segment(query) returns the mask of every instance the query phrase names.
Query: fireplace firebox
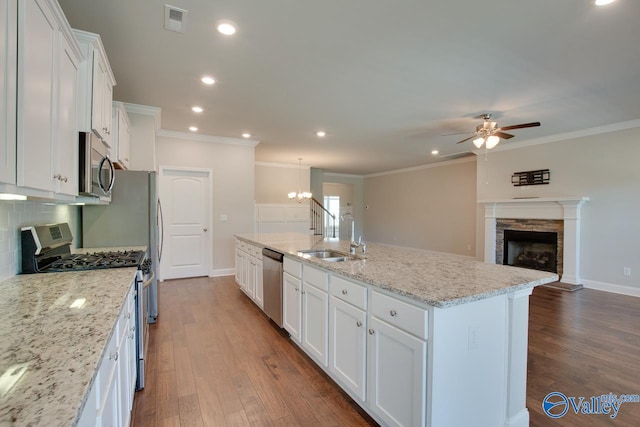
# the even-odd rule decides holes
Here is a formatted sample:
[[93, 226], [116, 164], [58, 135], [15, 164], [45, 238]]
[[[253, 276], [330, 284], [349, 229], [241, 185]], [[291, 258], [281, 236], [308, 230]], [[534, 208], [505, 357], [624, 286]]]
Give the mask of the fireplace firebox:
[[503, 264], [513, 266], [558, 273], [557, 261], [558, 243], [558, 233], [554, 232], [525, 231], [504, 229]]

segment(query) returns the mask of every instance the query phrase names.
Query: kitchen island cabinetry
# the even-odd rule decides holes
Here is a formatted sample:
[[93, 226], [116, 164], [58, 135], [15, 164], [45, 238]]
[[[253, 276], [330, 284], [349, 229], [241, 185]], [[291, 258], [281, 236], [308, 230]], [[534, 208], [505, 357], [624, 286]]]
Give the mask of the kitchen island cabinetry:
[[57, 2], [49, 0], [20, 0], [18, 4], [18, 43], [17, 86], [17, 146], [16, 153], [17, 175], [16, 184], [21, 187], [75, 196], [78, 190], [78, 158], [76, 100], [77, 79], [82, 57], [79, 47]]
[[366, 357], [367, 322], [366, 309], [366, 287], [344, 279], [332, 274], [330, 278], [329, 327], [329, 371], [337, 382], [342, 385], [351, 396], [363, 402], [365, 401]]
[[328, 324], [329, 308], [328, 285], [328, 273], [320, 269], [307, 265], [303, 265], [302, 283], [301, 316], [301, 326], [302, 330], [301, 337], [301, 344], [303, 349], [323, 367], [328, 367], [328, 345], [329, 333]]
[[343, 262], [329, 262], [306, 255], [303, 251], [328, 249], [348, 254], [349, 242], [318, 238], [311, 236], [274, 233], [240, 236], [239, 240], [284, 253], [283, 306], [284, 328], [291, 334], [292, 342], [299, 346], [376, 420], [383, 425], [436, 427], [497, 426], [526, 427], [530, 423], [526, 406], [527, 302], [533, 287], [557, 280], [556, 274], [484, 263], [462, 256], [371, 244], [365, 257], [352, 257]]

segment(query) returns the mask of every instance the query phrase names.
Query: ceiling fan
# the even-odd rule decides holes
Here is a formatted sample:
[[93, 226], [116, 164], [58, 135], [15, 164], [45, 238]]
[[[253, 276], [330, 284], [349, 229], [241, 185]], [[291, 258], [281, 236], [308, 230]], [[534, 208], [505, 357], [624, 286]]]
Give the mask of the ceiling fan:
[[484, 120], [483, 124], [477, 126], [473, 135], [458, 142], [459, 144], [473, 139], [473, 143], [477, 148], [481, 148], [486, 142], [486, 149], [492, 149], [500, 142], [500, 138], [507, 139], [514, 137], [514, 135], [505, 132], [503, 131], [532, 127], [536, 127], [541, 125], [540, 121], [508, 126], [498, 127], [497, 122], [491, 120], [491, 114], [487, 113], [480, 117]]

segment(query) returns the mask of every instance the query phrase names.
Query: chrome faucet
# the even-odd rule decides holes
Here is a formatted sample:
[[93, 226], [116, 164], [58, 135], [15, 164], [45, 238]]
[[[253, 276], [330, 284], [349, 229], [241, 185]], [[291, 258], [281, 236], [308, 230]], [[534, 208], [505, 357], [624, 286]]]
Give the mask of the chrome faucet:
[[351, 222], [351, 233], [350, 248], [349, 252], [353, 255], [356, 253], [356, 249], [360, 247], [362, 248], [362, 253], [365, 254], [366, 252], [366, 245], [364, 241], [362, 241], [362, 237], [361, 235], [356, 243], [355, 238], [355, 221], [352, 212], [348, 212], [340, 216], [341, 221], [350, 220]]

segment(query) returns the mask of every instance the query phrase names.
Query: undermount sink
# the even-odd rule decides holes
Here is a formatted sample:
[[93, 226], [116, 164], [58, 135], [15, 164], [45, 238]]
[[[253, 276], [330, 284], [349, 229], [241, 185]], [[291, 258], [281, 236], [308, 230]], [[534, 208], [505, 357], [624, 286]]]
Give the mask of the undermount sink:
[[359, 258], [334, 250], [327, 249], [323, 250], [302, 250], [297, 253], [305, 258], [317, 258], [327, 262], [342, 262], [350, 260], [356, 260]]

